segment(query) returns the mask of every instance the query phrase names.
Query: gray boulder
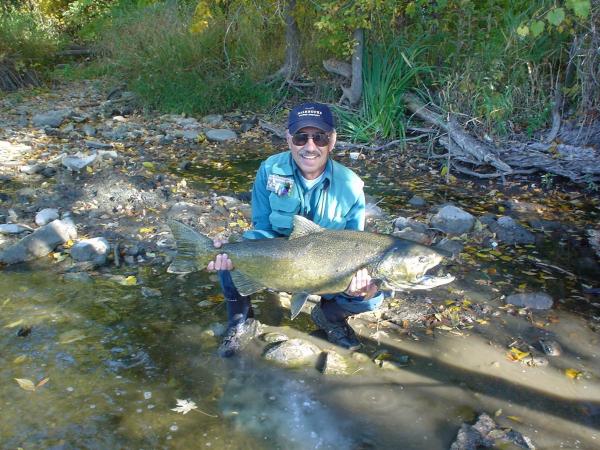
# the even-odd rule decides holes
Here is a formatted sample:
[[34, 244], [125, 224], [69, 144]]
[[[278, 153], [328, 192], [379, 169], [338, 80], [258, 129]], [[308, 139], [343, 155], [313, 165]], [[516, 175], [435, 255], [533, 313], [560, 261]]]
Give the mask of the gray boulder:
[[70, 219], [64, 219], [62, 220], [56, 220], [38, 229], [18, 242], [0, 252], [0, 263], [9, 264], [14, 264], [32, 260], [46, 255], [53, 251], [56, 247], [70, 240], [76, 239], [77, 235], [76, 227]]
[[72, 115], [73, 111], [70, 109], [61, 109], [37, 114], [32, 117], [32, 122], [33, 126], [38, 128], [47, 127], [56, 128], [60, 126], [63, 122], [67, 118]]
[[505, 298], [505, 303], [513, 305], [519, 307], [526, 307], [532, 309], [536, 309], [545, 310], [550, 309], [553, 305], [553, 300], [551, 296], [543, 292], [535, 292], [533, 293], [522, 293], [514, 294], [509, 296]]
[[107, 258], [110, 252], [110, 245], [106, 239], [102, 237], [94, 238], [83, 240], [75, 244], [71, 249], [71, 256], [74, 261], [81, 262], [90, 262], [98, 266], [105, 264]]
[[535, 235], [514, 220], [514, 219], [508, 216], [503, 216], [495, 220], [488, 223], [490, 230], [495, 233], [497, 238], [499, 241], [509, 245], [522, 244], [531, 244], [535, 242]]
[[237, 139], [237, 135], [234, 131], [226, 129], [211, 129], [206, 132], [206, 137], [209, 141], [214, 142], [224, 142]]
[[211, 127], [215, 127], [220, 125], [221, 124], [223, 120], [223, 116], [221, 115], [216, 114], [212, 114], [210, 115], [205, 116], [201, 119], [202, 123], [203, 123]]
[[296, 367], [315, 364], [318, 356], [321, 354], [321, 349], [315, 345], [303, 339], [291, 339], [289, 340], [277, 343], [266, 350], [263, 356], [265, 359], [287, 367]]
[[436, 228], [448, 234], [459, 235], [471, 231], [475, 222], [475, 217], [469, 213], [453, 205], [447, 205], [442, 208], [432, 217], [430, 222], [432, 227]]
[[39, 226], [43, 226], [59, 218], [59, 214], [57, 209], [53, 208], [45, 208], [37, 213], [35, 217], [35, 223]]

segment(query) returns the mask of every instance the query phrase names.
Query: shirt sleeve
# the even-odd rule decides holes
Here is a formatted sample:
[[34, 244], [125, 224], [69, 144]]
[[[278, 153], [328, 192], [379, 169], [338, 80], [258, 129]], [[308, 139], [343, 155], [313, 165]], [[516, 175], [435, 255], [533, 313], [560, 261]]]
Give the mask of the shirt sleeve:
[[365, 227], [366, 208], [366, 204], [364, 192], [361, 191], [356, 201], [346, 216], [346, 222], [345, 229], [363, 231]]
[[248, 232], [244, 233], [244, 237], [248, 239], [257, 239], [275, 237], [278, 235], [272, 228], [269, 218], [271, 211], [269, 200], [269, 192], [267, 189], [267, 172], [263, 163], [258, 170], [253, 187], [251, 204], [252, 210], [252, 221], [253, 229]]

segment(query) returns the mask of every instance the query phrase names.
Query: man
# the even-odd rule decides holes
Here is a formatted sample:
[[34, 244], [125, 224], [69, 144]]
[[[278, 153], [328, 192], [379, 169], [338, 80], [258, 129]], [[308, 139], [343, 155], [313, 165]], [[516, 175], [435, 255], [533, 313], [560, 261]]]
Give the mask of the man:
[[[362, 180], [351, 170], [329, 158], [336, 141], [335, 121], [327, 105], [312, 102], [302, 104], [292, 109], [289, 115], [286, 136], [289, 151], [273, 155], [263, 162], [258, 170], [252, 193], [252, 220], [254, 229], [243, 234], [246, 239], [260, 239], [287, 236], [292, 232], [293, 215], [301, 215], [326, 228], [363, 230], [365, 223], [365, 199]], [[320, 304], [314, 307], [311, 316], [316, 325], [325, 331], [330, 342], [352, 350], [358, 349], [360, 344], [353, 330], [347, 323], [347, 318], [354, 314], [376, 309], [383, 301], [383, 294], [378, 291], [365, 268], [355, 273], [346, 292], [322, 296]], [[229, 271], [234, 268], [235, 262], [230, 260], [226, 254], [220, 254], [207, 267], [209, 271], [218, 271], [226, 302], [228, 318], [228, 329], [218, 352], [223, 356], [230, 356], [240, 350], [242, 345], [241, 339], [249, 318], [253, 317], [250, 298], [241, 296], [233, 284]], [[216, 241], [215, 246], [220, 247], [223, 243]]]

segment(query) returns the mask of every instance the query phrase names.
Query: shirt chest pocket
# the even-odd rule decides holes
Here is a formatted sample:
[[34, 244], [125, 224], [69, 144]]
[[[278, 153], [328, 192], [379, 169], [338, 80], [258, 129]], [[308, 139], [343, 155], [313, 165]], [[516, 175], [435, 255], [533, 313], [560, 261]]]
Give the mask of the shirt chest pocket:
[[300, 199], [295, 197], [278, 196], [274, 193], [270, 195], [269, 200], [272, 212], [269, 216], [269, 220], [276, 231], [286, 234], [292, 229], [293, 215], [298, 214], [300, 207]]

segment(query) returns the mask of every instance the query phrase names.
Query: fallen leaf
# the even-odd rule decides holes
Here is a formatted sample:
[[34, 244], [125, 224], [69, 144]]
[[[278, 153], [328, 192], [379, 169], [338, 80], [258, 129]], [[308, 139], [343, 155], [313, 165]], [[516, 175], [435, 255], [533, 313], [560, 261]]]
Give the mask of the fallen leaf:
[[19, 319], [19, 320], [12, 322], [4, 327], [5, 328], [14, 328], [22, 324], [24, 320], [23, 319]]
[[573, 379], [577, 379], [581, 378], [582, 374], [582, 372], [575, 369], [570, 368], [565, 370], [565, 374], [568, 378]]
[[519, 423], [523, 423], [523, 419], [517, 416], [506, 416], [507, 418], [511, 420]]
[[39, 381], [37, 385], [35, 387], [36, 389], [41, 387], [47, 383], [50, 379], [51, 378], [47, 377]]
[[66, 344], [78, 341], [86, 338], [86, 336], [79, 330], [75, 329], [62, 333], [59, 337], [59, 343], [62, 344]]
[[193, 401], [189, 400], [176, 399], [177, 403], [177, 407], [170, 409], [178, 413], [186, 414], [191, 411], [197, 409], [197, 405]]
[[19, 385], [21, 388], [27, 391], [35, 391], [36, 388], [33, 382], [29, 379], [27, 379], [15, 378], [15, 380]]
[[512, 360], [515, 361], [520, 361], [524, 358], [531, 355], [530, 354], [529, 352], [524, 352], [515, 347], [511, 347], [510, 351], [507, 356]]
[[121, 284], [129, 286], [132, 286], [137, 284], [137, 278], [134, 276], [129, 276], [125, 278]]

